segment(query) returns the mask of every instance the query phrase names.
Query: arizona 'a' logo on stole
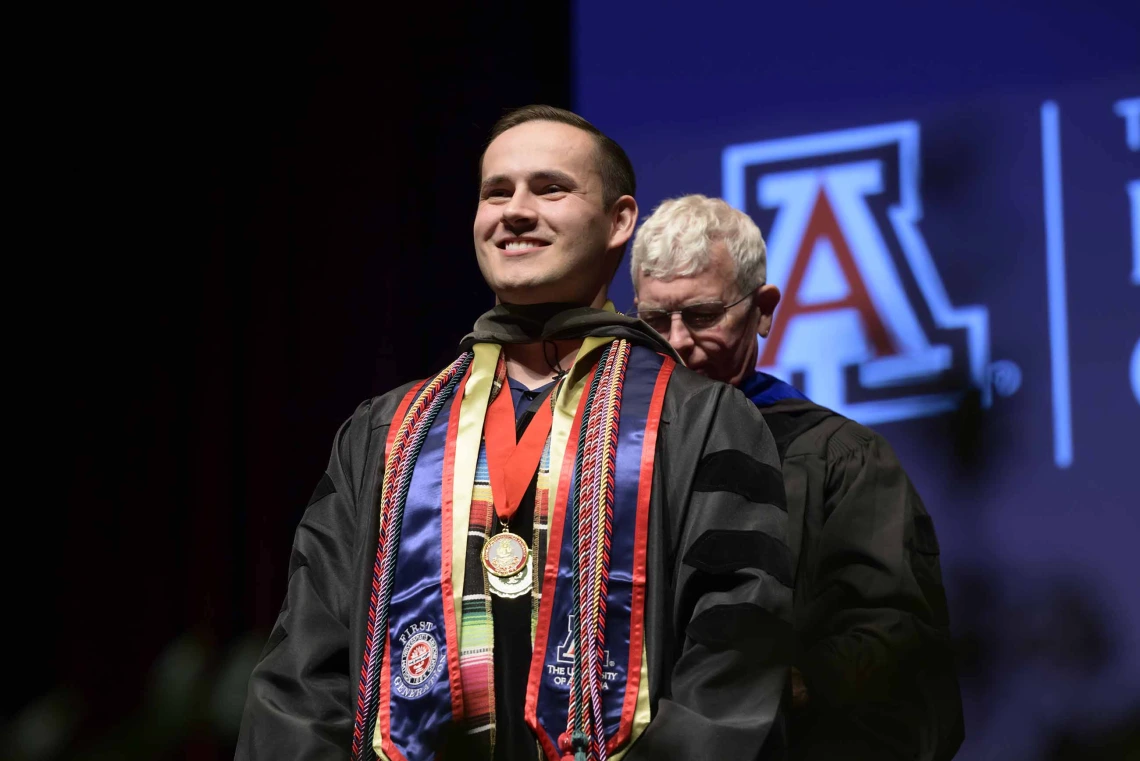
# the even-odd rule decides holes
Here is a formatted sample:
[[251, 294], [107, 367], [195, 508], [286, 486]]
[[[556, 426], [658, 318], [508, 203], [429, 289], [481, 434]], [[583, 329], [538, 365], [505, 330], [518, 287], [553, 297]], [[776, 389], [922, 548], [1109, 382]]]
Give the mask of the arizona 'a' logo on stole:
[[[542, 585], [525, 712], [546, 756], [554, 761], [573, 748], [596, 760], [619, 754], [644, 728], [649, 718], [644, 642], [646, 547], [655, 444], [662, 403], [674, 362], [650, 350], [610, 338], [586, 338], [555, 402], [550, 441], [550, 525], [545, 565], [534, 573]], [[433, 380], [407, 394], [391, 426], [381, 509], [381, 533], [365, 657], [362, 669], [352, 758], [416, 761], [437, 758], [449, 729], [490, 696], [468, 693], [494, 689], [489, 679], [473, 685], [460, 666], [463, 626], [464, 561], [478, 453], [499, 346], [480, 344]], [[449, 398], [425, 402], [424, 396], [434, 387]], [[448, 391], [448, 372], [456, 379]]]

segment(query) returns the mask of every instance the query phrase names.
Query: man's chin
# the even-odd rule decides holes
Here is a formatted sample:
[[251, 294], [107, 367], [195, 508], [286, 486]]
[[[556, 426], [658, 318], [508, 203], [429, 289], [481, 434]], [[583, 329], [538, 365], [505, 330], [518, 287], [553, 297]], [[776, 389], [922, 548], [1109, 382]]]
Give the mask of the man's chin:
[[587, 306], [594, 302], [596, 293], [588, 285], [556, 272], [546, 272], [530, 277], [503, 277], [492, 283], [488, 283], [501, 303], [523, 305], [545, 303], [561, 303]]
[[552, 296], [556, 289], [551, 289], [547, 284], [522, 284], [498, 285], [493, 287], [499, 301], [506, 304], [527, 305], [560, 301]]
[[581, 302], [581, 298], [575, 298], [570, 289], [563, 287], [560, 283], [539, 282], [496, 284], [493, 288], [500, 303], [513, 304], [522, 306], [549, 303], [575, 304]]

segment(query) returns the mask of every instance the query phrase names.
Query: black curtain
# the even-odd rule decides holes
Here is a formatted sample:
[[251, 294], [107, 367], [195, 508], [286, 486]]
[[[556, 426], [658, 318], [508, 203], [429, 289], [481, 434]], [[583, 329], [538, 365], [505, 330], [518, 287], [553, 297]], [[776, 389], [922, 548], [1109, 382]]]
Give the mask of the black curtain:
[[32, 434], [23, 442], [39, 462], [31, 484], [30, 558], [15, 565], [36, 579], [16, 592], [25, 622], [4, 709], [18, 758], [223, 758], [231, 756], [245, 675], [281, 606], [293, 530], [325, 466], [335, 430], [362, 400], [437, 369], [455, 356], [457, 341], [493, 300], [476, 267], [472, 244], [479, 157], [488, 129], [506, 109], [534, 102], [570, 106], [570, 4], [505, 1], [492, 3], [372, 5], [366, 10], [189, 7], [165, 16], [79, 19], [68, 26], [64, 127], [49, 137], [82, 134], [58, 149], [74, 167], [53, 213], [65, 256], [41, 262], [41, 281], [52, 294], [50, 335], [36, 345]]

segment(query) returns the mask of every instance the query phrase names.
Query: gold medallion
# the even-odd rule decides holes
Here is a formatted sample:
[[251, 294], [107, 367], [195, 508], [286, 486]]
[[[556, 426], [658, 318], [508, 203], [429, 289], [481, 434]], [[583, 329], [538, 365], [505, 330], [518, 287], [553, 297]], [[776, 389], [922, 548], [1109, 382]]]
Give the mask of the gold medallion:
[[492, 574], [488, 574], [487, 579], [490, 592], [498, 597], [510, 599], [527, 594], [532, 590], [533, 580], [532, 563], [528, 561], [530, 554], [528, 550], [524, 568], [515, 575], [508, 577], [502, 577]]
[[482, 553], [482, 561], [490, 576], [502, 578], [514, 578], [530, 566], [528, 562], [530, 551], [525, 541], [519, 536], [505, 530], [489, 538], [484, 546]]

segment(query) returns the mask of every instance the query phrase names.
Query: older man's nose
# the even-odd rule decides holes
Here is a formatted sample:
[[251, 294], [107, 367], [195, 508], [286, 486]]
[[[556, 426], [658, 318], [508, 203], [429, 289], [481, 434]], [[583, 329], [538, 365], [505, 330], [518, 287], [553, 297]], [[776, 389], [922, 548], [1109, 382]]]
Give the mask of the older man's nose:
[[669, 343], [680, 353], [692, 347], [694, 342], [690, 331], [683, 321], [682, 317], [678, 312], [671, 316], [671, 322], [668, 337]]

